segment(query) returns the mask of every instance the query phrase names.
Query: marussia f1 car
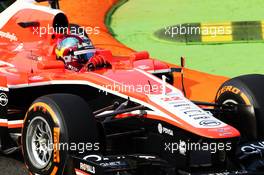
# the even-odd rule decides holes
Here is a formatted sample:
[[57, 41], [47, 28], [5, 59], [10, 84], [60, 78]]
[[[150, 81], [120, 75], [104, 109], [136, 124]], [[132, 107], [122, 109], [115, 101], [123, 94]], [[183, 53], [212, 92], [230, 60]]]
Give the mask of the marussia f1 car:
[[[31, 174], [52, 175], [70, 174], [87, 175], [118, 175], [136, 175], [153, 174], [162, 175], [189, 174], [261, 174], [263, 163], [262, 155], [264, 148], [264, 144], [261, 140], [264, 135], [264, 91], [264, 79], [262, 75], [247, 75], [228, 80], [220, 87], [214, 102], [191, 101], [185, 91], [187, 81], [184, 77], [184, 65], [172, 67], [165, 63], [151, 58], [147, 52], [139, 52], [126, 57], [113, 56], [111, 51], [93, 47], [87, 36], [81, 47], [80, 37], [67, 33], [70, 26], [78, 29], [78, 25], [70, 25], [66, 15], [58, 9], [58, 1], [49, 1], [53, 8], [42, 6], [23, 0], [18, 0], [0, 14], [0, 53], [1, 57], [0, 66], [0, 117], [1, 153], [10, 154], [22, 148], [25, 164]], [[40, 37], [35, 33], [41, 28], [49, 25], [56, 28], [63, 27], [67, 31], [48, 33]], [[70, 65], [64, 54], [65, 48], [70, 57], [79, 59]], [[73, 43], [79, 46], [70, 49], [63, 47]], [[176, 74], [181, 76], [178, 83], [173, 78]], [[177, 88], [170, 84], [181, 84], [181, 88]], [[82, 67], [75, 67], [77, 62]]]

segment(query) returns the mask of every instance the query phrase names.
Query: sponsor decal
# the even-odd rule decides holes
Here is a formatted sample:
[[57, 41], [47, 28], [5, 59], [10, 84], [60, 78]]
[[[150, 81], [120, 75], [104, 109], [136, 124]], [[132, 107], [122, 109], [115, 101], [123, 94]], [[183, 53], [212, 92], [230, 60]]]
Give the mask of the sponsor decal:
[[[88, 155], [83, 158], [83, 159], [87, 161], [87, 160], [95, 162], [99, 162], [99, 165], [105, 167], [111, 167], [127, 165], [124, 161], [121, 160], [123, 160], [127, 157], [123, 156], [111, 157], [104, 157], [100, 155]], [[88, 172], [93, 173], [93, 169], [95, 174], [95, 168], [91, 167], [90, 170], [92, 171], [88, 171]]]
[[162, 101], [167, 102], [171, 102], [181, 100], [182, 100], [184, 99], [178, 96], [174, 96], [172, 97], [167, 97], [161, 98]]
[[45, 79], [43, 78], [45, 77], [37, 76], [32, 76], [34, 77], [30, 77], [29, 80], [33, 81], [37, 81]]
[[0, 105], [4, 107], [5, 106], [8, 104], [8, 98], [6, 94], [4, 93], [0, 93]]
[[91, 175], [89, 172], [89, 174], [85, 172], [78, 169], [75, 169], [75, 171], [76, 175]]
[[[164, 109], [165, 109], [176, 117], [179, 118], [188, 123], [194, 127], [199, 128], [217, 128], [226, 126], [226, 124], [217, 119], [210, 113], [208, 113], [200, 108], [196, 105], [184, 97], [180, 94], [174, 93], [169, 93], [165, 95], [167, 96], [161, 95], [149, 95], [150, 100]], [[162, 128], [162, 133], [166, 133], [172, 135], [173, 132], [170, 132], [170, 130], [166, 130], [167, 129], [166, 127], [164, 132], [164, 127], [158, 126], [158, 130], [160, 134]]]
[[181, 110], [187, 115], [190, 117], [194, 117], [193, 118], [196, 116], [200, 116], [205, 117], [205, 115], [203, 111], [199, 109], [194, 109], [185, 111], [185, 109]]
[[125, 164], [120, 161], [112, 161], [110, 162], [100, 163], [101, 166], [106, 167], [115, 167], [120, 166]]
[[189, 107], [191, 105], [189, 104], [184, 103], [182, 104], [177, 104], [173, 106], [175, 107]]
[[162, 133], [167, 134], [173, 136], [174, 135], [173, 130], [167, 128], [162, 126], [163, 125], [159, 123], [158, 126], [158, 131], [160, 134], [164, 134]]
[[150, 66], [146, 65], [139, 65], [137, 68], [144, 70], [150, 69]]
[[[116, 167], [119, 168], [122, 166], [128, 167], [128, 163], [124, 160], [128, 157], [122, 156], [117, 156], [103, 157], [99, 155], [88, 155], [83, 158], [83, 159], [87, 161], [88, 160], [93, 162], [97, 162], [100, 166], [114, 168]], [[157, 159], [157, 157], [156, 156], [144, 155], [133, 155], [133, 157], [137, 157], [136, 158], [149, 160], [153, 159]], [[88, 165], [83, 165], [83, 168], [80, 169], [83, 170], [83, 171], [91, 173], [95, 173], [95, 167], [92, 166], [88, 167], [86, 166]], [[88, 168], [91, 171], [87, 171]]]
[[148, 160], [155, 159], [157, 158], [154, 156], [141, 155], [139, 156], [137, 157], [139, 158]]
[[221, 125], [221, 122], [214, 120], [202, 120], [199, 124], [203, 126], [212, 127]]
[[159, 123], [158, 126], [158, 130], [161, 135], [163, 133], [163, 129], [162, 124]]
[[80, 169], [87, 172], [94, 174], [95, 174], [96, 170], [95, 172], [95, 167], [81, 162], [80, 165]]
[[251, 154], [263, 153], [264, 151], [264, 141], [259, 142], [253, 143], [252, 143], [241, 147], [241, 150], [243, 153], [248, 155]]
[[211, 118], [208, 116], [197, 116], [199, 117], [195, 117], [192, 119], [197, 120], [203, 120]]
[[12, 34], [8, 32], [0, 31], [0, 38], [4, 38], [8, 39], [12, 42], [13, 41], [18, 41], [18, 39], [14, 33], [12, 33]]
[[[99, 155], [88, 155], [84, 157], [83, 160], [95, 161], [96, 162], [104, 161], [108, 161], [111, 160], [107, 157], [104, 157]], [[134, 156], [142, 159], [149, 159], [147, 160], [151, 159], [155, 159], [157, 158], [156, 156], [140, 155], [136, 156], [136, 155]], [[113, 157], [118, 160], [122, 160], [126, 158], [125, 156], [116, 156], [118, 157]]]

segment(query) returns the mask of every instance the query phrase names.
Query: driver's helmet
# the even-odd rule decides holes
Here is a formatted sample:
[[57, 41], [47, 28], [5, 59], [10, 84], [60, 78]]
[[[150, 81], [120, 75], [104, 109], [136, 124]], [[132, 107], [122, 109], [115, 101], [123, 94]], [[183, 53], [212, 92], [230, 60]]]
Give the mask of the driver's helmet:
[[56, 47], [55, 51], [57, 58], [57, 59], [61, 60], [65, 63], [65, 67], [70, 70], [79, 71], [89, 60], [93, 56], [95, 52], [94, 48], [91, 43], [91, 42], [87, 37], [83, 36], [72, 35], [68, 35], [59, 40]]

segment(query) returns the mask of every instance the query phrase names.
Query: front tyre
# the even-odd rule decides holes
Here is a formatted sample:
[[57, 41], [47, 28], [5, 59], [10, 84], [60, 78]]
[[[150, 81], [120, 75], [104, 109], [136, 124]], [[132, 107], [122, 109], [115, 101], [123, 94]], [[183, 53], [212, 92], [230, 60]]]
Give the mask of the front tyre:
[[94, 117], [86, 102], [78, 96], [67, 94], [53, 94], [51, 95], [43, 96], [38, 99], [32, 104], [27, 113], [24, 121], [24, 125], [22, 133], [22, 148], [26, 166], [32, 174], [39, 174], [43, 175], [50, 174], [56, 175], [69, 174], [75, 174], [71, 164], [71, 156], [83, 157], [88, 154], [97, 154], [100, 150], [100, 139], [98, 125], [94, 118]]
[[223, 104], [230, 104], [228, 105], [236, 104], [249, 105], [254, 108], [253, 112], [249, 116], [246, 112], [241, 112], [236, 115], [232, 114], [224, 114], [220, 119], [238, 129], [241, 133], [243, 139], [248, 140], [252, 140], [264, 138], [264, 79], [264, 75], [253, 74], [251, 75], [245, 75], [234, 78], [227, 81], [222, 85], [218, 91], [216, 98], [216, 103]]

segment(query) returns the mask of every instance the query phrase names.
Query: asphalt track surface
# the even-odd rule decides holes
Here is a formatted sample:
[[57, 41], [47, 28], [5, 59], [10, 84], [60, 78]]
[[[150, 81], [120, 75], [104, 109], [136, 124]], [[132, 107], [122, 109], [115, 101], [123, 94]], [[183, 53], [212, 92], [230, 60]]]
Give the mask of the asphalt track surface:
[[27, 175], [29, 174], [26, 169], [24, 165], [22, 160], [23, 160], [21, 153], [15, 153], [9, 156], [0, 155], [0, 175]]

